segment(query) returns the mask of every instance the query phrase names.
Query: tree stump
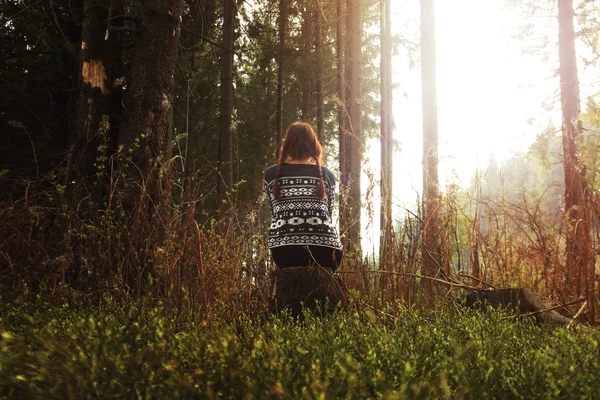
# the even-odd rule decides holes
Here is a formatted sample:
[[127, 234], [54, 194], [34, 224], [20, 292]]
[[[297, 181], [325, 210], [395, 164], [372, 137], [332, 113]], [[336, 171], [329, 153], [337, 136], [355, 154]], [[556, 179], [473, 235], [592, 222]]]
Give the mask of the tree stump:
[[273, 275], [273, 284], [272, 307], [277, 312], [288, 308], [293, 318], [301, 317], [303, 308], [313, 311], [331, 313], [339, 304], [344, 308], [347, 304], [346, 293], [342, 282], [328, 269], [316, 266], [300, 266], [277, 269]]
[[465, 296], [465, 306], [472, 308], [478, 308], [482, 309], [489, 305], [495, 308], [505, 308], [519, 315], [534, 313], [532, 315], [538, 324], [549, 324], [555, 326], [567, 326], [571, 320], [563, 316], [554, 310], [546, 311], [549, 307], [543, 304], [539, 296], [532, 290], [525, 288], [504, 288], [502, 289], [482, 290], [471, 292]]

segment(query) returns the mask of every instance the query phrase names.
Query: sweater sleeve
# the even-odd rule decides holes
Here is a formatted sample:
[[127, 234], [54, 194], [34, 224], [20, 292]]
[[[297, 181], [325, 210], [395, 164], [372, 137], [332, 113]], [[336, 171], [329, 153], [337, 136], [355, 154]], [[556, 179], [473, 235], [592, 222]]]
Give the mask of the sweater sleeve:
[[268, 183], [265, 176], [265, 178], [263, 182], [263, 187], [264, 191], [267, 201], [271, 215], [273, 215], [273, 208], [270, 191], [269, 190]]
[[336, 180], [333, 174], [331, 174], [329, 178], [329, 182], [330, 190], [328, 194], [328, 208], [330, 216], [331, 217], [333, 218], [333, 214], [335, 205], [336, 189]]

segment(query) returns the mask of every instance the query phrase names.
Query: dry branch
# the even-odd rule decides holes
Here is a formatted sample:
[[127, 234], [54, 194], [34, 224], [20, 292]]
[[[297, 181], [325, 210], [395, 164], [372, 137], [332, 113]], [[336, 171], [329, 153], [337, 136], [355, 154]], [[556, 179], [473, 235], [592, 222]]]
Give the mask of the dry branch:
[[580, 298], [578, 299], [570, 302], [547, 308], [515, 316], [511, 316], [507, 317], [507, 318], [532, 316], [546, 312], [551, 311], [552, 311], [572, 305], [577, 304], [583, 301], [587, 302], [585, 298]]
[[462, 283], [449, 282], [445, 280], [433, 277], [425, 276], [418, 274], [399, 272], [390, 271], [370, 270], [365, 270], [361, 271], [357, 270], [358, 271], [338, 271], [337, 274], [367, 273], [375, 273], [391, 275], [406, 276], [414, 277], [418, 278], [431, 280], [448, 286], [461, 288], [467, 290], [477, 291], [482, 290]]
[[483, 284], [493, 289], [497, 289], [497, 287], [488, 283], [481, 278], [478, 278], [468, 274], [462, 272], [458, 274], [460, 275], [458, 276], [470, 278], [472, 280], [481, 284]]
[[582, 304], [582, 305], [578, 311], [572, 319], [567, 326], [567, 329], [570, 329], [575, 321], [584, 309], [588, 303], [587, 300]]

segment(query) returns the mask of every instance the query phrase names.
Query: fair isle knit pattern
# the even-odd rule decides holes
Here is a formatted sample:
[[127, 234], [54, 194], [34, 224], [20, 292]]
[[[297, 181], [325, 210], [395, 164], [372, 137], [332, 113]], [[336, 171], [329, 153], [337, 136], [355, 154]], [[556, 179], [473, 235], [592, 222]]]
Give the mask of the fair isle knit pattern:
[[299, 164], [284, 164], [279, 178], [279, 199], [274, 199], [274, 187], [277, 165], [266, 169], [264, 186], [272, 216], [272, 221], [269, 232], [268, 243], [269, 248], [291, 245], [316, 245], [329, 247], [341, 250], [342, 246], [337, 231], [332, 221], [335, 193], [335, 176], [327, 167], [322, 167], [326, 198], [321, 200], [316, 193], [320, 178], [318, 169], [316, 165]]

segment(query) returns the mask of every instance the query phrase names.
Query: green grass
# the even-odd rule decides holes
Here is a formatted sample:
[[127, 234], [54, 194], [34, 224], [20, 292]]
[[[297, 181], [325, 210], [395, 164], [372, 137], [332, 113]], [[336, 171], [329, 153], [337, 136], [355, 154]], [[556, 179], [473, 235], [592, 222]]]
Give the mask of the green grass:
[[600, 396], [600, 333], [596, 331], [581, 333], [537, 327], [530, 322], [511, 319], [499, 312], [482, 313], [454, 309], [426, 313], [413, 310], [398, 311], [396, 319], [366, 311], [350, 311], [323, 318], [307, 315], [305, 322], [296, 322], [285, 316], [203, 322], [201, 316], [192, 317], [161, 306], [141, 306], [51, 307], [40, 304], [0, 304], [0, 398], [103, 398], [161, 399], [172, 398], [286, 398], [295, 399], [380, 398], [399, 399], [472, 398], [526, 399], [549, 398], [582, 399]]

